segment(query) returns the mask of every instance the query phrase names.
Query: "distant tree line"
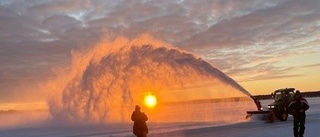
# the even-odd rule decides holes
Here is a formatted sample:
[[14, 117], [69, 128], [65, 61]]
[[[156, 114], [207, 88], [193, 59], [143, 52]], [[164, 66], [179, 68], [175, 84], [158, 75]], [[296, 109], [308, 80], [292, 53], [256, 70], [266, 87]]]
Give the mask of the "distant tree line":
[[[309, 91], [305, 92], [301, 92], [302, 96], [305, 97], [320, 97], [320, 91]], [[272, 96], [272, 94], [269, 94], [265, 95], [255, 95], [252, 97], [258, 100], [265, 100], [274, 98]]]
[[182, 101], [166, 102], [161, 102], [161, 104], [168, 105], [177, 105], [194, 104], [203, 104], [210, 103], [227, 102], [236, 102], [247, 101], [251, 101], [251, 99], [247, 97], [232, 97], [228, 98], [224, 98], [210, 99], [202, 99], [192, 100]]
[[11, 109], [7, 110], [0, 110], [0, 114], [12, 114], [17, 113], [32, 112], [45, 112], [49, 111], [45, 109], [41, 109], [29, 110], [16, 110]]

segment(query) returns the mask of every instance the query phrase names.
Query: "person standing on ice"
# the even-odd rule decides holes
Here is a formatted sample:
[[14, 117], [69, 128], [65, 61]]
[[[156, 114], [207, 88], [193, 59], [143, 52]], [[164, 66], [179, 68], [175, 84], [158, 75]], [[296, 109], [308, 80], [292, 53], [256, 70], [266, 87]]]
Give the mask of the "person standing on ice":
[[136, 105], [135, 107], [135, 111], [133, 112], [131, 116], [131, 120], [134, 121], [133, 130], [133, 134], [137, 136], [138, 137], [147, 137], [148, 132], [148, 128], [146, 122], [148, 119], [148, 118], [145, 113], [141, 112], [141, 110], [140, 106]]
[[294, 128], [293, 129], [294, 133], [294, 137], [303, 137], [304, 132], [305, 128], [305, 120], [306, 116], [305, 111], [309, 109], [309, 106], [307, 100], [302, 97], [300, 92], [301, 91], [297, 90], [294, 96], [294, 100], [290, 103], [289, 107], [289, 111], [292, 112], [293, 117], [294, 121], [293, 124]]

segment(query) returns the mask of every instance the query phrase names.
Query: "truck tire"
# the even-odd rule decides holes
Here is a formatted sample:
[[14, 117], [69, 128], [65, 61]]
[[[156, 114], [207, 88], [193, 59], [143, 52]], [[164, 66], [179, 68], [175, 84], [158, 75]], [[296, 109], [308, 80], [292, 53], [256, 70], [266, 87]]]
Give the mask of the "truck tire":
[[287, 112], [283, 112], [281, 113], [276, 117], [281, 121], [286, 121], [288, 117], [288, 113]]
[[271, 123], [275, 122], [276, 118], [275, 114], [271, 111], [268, 115], [267, 113], [267, 117], [266, 121], [267, 123]]

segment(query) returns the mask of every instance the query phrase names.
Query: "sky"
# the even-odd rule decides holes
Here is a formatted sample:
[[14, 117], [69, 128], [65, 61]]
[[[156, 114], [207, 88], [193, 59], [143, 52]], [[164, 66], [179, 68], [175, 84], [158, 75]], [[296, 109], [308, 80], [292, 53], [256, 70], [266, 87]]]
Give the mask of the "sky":
[[72, 50], [91, 46], [98, 42], [101, 37], [107, 34], [110, 38], [121, 36], [132, 38], [143, 33], [147, 33], [160, 40], [170, 44], [180, 49], [193, 53], [228, 75], [236, 81], [253, 95], [262, 94], [269, 94], [273, 91], [280, 88], [293, 87], [302, 91], [311, 91], [320, 90], [320, 75], [318, 71], [320, 67], [320, 0], [314, 0], [201, 0], [137, 0], [133, 1], [125, 0], [0, 0], [0, 102], [17, 102], [40, 101], [45, 100], [43, 91], [39, 90], [43, 82], [54, 76], [53, 68], [70, 64]]

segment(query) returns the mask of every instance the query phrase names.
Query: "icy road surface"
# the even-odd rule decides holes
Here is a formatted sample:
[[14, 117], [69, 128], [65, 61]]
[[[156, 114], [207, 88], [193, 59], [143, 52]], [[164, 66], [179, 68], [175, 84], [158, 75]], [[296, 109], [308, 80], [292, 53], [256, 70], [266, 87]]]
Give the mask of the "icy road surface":
[[[222, 123], [200, 122], [169, 123], [148, 123], [150, 131], [149, 137], [221, 137], [271, 137], [275, 136], [282, 137], [289, 137], [293, 136], [293, 117], [290, 115], [287, 121], [283, 122], [277, 121], [274, 123], [266, 123], [254, 117], [249, 121], [237, 123]], [[105, 125], [90, 125], [92, 126], [84, 125], [73, 126], [54, 124], [37, 124], [26, 126], [27, 125], [7, 128], [3, 126], [8, 118], [8, 115], [5, 120], [3, 115], [0, 115], [0, 123], [2, 125], [0, 129], [0, 137], [117, 137], [134, 137], [131, 132], [132, 123]], [[310, 108], [307, 112], [306, 125], [305, 137], [320, 137], [320, 98], [307, 98]], [[269, 104], [270, 100], [262, 101], [263, 105]]]

